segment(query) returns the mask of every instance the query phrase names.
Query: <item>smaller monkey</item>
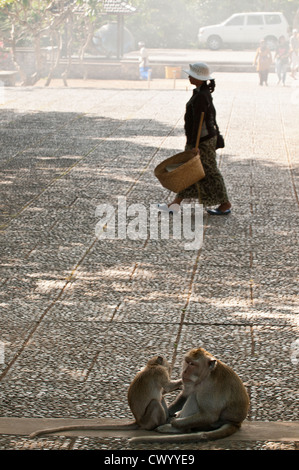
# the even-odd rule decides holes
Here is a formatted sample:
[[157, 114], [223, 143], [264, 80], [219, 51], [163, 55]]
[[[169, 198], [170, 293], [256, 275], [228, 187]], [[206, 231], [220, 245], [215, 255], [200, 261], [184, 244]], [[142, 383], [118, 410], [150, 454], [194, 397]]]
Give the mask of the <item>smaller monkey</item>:
[[170, 376], [170, 366], [167, 360], [161, 356], [155, 356], [149, 360], [145, 367], [138, 372], [129, 387], [128, 392], [128, 400], [129, 406], [135, 418], [135, 422], [118, 425], [73, 425], [61, 427], [38, 430], [30, 435], [31, 438], [45, 434], [74, 430], [132, 430], [137, 429], [152, 430], [161, 425], [166, 424], [168, 417], [168, 409], [163, 394], [178, 389], [182, 384], [182, 380], [171, 381]]
[[[169, 408], [170, 417], [176, 415], [170, 422], [157, 428], [157, 436], [142, 436], [129, 439], [135, 442], [153, 441], [158, 442], [177, 442], [211, 440], [224, 438], [236, 432], [247, 415], [249, 406], [249, 398], [246, 390], [240, 378], [231, 368], [214, 357], [202, 348], [194, 348], [185, 355], [182, 372], [183, 390]], [[168, 435], [159, 435], [159, 433], [168, 433]]]

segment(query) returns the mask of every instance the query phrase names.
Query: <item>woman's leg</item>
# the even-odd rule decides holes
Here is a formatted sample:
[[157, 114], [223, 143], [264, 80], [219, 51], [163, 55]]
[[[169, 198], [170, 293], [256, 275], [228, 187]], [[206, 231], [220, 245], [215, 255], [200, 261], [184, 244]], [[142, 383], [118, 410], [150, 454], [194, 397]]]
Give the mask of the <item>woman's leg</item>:
[[259, 85], [262, 86], [263, 84], [263, 74], [260, 70], [259, 75]]
[[217, 208], [219, 211], [224, 212], [230, 209], [231, 209], [231, 203], [228, 201], [222, 204]]
[[279, 60], [277, 60], [276, 65], [276, 72], [278, 79], [278, 84], [280, 83], [281, 79], [281, 64]]
[[285, 64], [283, 65], [282, 74], [282, 80], [284, 86], [286, 81], [287, 67], [288, 67], [287, 64]]
[[202, 203], [205, 207], [217, 205], [220, 211], [224, 211], [231, 208], [231, 204], [229, 200], [224, 180], [222, 175], [218, 167], [216, 159], [216, 152], [215, 147], [217, 138], [215, 137], [200, 144], [199, 149], [200, 149], [201, 159], [206, 175], [199, 183], [199, 196]]
[[169, 208], [170, 206], [176, 204], [180, 205], [183, 200], [183, 198], [181, 197], [176, 196], [174, 200], [169, 204], [168, 205]]

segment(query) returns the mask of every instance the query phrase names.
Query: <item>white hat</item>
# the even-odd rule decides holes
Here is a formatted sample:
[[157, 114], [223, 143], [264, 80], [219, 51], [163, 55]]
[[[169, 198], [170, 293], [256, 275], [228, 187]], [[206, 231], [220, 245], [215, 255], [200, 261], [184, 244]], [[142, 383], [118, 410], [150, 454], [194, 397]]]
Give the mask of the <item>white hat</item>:
[[202, 62], [198, 63], [192, 64], [189, 64], [189, 70], [182, 70], [186, 73], [196, 79], [205, 81], [207, 80], [211, 80], [212, 78], [209, 71], [208, 65]]

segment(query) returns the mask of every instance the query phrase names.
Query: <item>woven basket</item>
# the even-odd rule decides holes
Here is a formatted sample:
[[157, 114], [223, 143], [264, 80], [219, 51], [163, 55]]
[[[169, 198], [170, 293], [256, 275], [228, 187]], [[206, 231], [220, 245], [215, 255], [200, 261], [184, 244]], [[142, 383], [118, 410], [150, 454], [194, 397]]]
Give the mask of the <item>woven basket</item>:
[[[159, 180], [163, 187], [174, 192], [179, 192], [185, 189], [204, 178], [205, 174], [200, 158], [199, 151], [195, 157], [193, 151], [184, 151], [186, 152], [179, 153], [167, 159], [158, 165], [154, 171], [155, 175]], [[198, 149], [204, 117], [204, 112], [202, 112], [200, 118], [195, 148]]]
[[195, 156], [193, 151], [186, 151], [172, 156], [161, 163], [155, 168], [154, 173], [159, 180], [162, 186], [174, 192], [179, 192], [183, 190], [202, 179], [205, 175], [199, 154]]

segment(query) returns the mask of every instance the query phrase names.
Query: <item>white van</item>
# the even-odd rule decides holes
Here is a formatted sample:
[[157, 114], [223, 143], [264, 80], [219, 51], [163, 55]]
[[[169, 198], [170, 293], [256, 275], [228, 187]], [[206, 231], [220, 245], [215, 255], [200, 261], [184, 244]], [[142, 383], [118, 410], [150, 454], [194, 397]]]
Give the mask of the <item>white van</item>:
[[224, 46], [255, 46], [259, 43], [261, 39], [266, 39], [270, 48], [273, 49], [276, 47], [278, 38], [283, 34], [287, 39], [289, 31], [289, 26], [283, 14], [279, 12], [255, 12], [251, 13], [244, 13], [234, 14], [226, 20], [220, 24], [200, 28], [198, 35], [199, 44], [208, 46], [212, 50], [217, 50]]

